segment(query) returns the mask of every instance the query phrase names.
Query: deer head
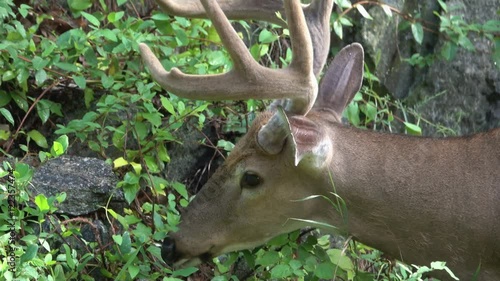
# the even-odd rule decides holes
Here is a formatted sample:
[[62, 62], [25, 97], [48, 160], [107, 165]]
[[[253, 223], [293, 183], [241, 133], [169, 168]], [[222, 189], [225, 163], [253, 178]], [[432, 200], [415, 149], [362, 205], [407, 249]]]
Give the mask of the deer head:
[[[285, 1], [284, 5], [291, 41], [293, 57], [289, 67], [279, 70], [262, 67], [253, 58], [230, 24], [219, 4], [213, 0], [202, 0], [203, 11], [197, 1], [188, 1], [181, 12], [177, 4], [166, 1], [159, 2], [168, 11], [174, 11], [178, 14], [192, 16], [206, 16], [211, 19], [234, 63], [234, 68], [227, 73], [219, 75], [197, 76], [185, 74], [176, 69], [167, 72], [145, 44], [140, 45], [144, 62], [148, 65], [155, 80], [166, 89], [182, 97], [205, 100], [279, 99], [273, 105], [271, 110], [258, 116], [246, 136], [241, 139], [225, 162], [206, 184], [184, 213], [178, 232], [172, 234], [164, 241], [162, 252], [165, 261], [170, 264], [213, 257], [229, 251], [251, 248], [262, 244], [274, 236], [300, 228], [305, 225], [289, 218], [317, 219], [315, 215], [306, 211], [312, 211], [319, 202], [297, 202], [308, 195], [324, 193], [316, 187], [324, 185], [324, 175], [330, 152], [328, 132], [322, 131], [319, 125], [307, 118], [308, 113], [315, 114], [321, 113], [326, 122], [338, 122], [344, 108], [350, 101], [361, 85], [363, 69], [363, 50], [359, 44], [350, 45], [339, 53], [322, 80], [317, 103], [318, 84], [316, 77], [325, 63], [327, 51], [325, 37], [316, 37], [320, 43], [313, 45], [309, 30], [328, 30], [330, 13], [334, 1], [317, 1], [303, 8], [298, 0]], [[219, 1], [222, 8], [231, 11], [228, 15], [236, 17], [248, 15], [231, 8], [232, 1]], [[267, 8], [260, 8], [251, 14], [267, 20], [275, 17], [273, 12]], [[276, 202], [291, 202], [296, 201], [293, 208], [284, 211]], [[290, 174], [297, 175], [287, 179], [288, 188], [277, 188], [284, 184], [283, 177]], [[274, 9], [281, 10], [278, 2], [269, 1]], [[246, 2], [244, 6], [258, 7]], [[316, 113], [310, 112], [314, 105]], [[308, 14], [307, 21], [304, 12]]]

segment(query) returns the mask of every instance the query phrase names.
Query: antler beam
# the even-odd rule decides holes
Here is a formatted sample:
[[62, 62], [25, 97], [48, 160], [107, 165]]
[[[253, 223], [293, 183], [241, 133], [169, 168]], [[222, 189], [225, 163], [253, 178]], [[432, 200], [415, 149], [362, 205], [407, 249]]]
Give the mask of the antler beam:
[[313, 69], [313, 50], [310, 36], [300, 2], [296, 0], [285, 0], [285, 13], [288, 20], [293, 54], [292, 61], [288, 67], [283, 69], [270, 69], [259, 65], [254, 59], [231, 25], [224, 13], [215, 0], [200, 0], [207, 15], [212, 21], [224, 45], [227, 49], [234, 63], [234, 68], [227, 73], [215, 75], [194, 75], [184, 74], [175, 67], [169, 72], [165, 70], [157, 58], [146, 44], [140, 44], [141, 53], [145, 63], [149, 68], [154, 79], [165, 89], [185, 98], [205, 100], [245, 100], [253, 98], [262, 99], [287, 99], [285, 110], [292, 113], [304, 115], [309, 111], [314, 103], [317, 93], [317, 84]]
[[[224, 0], [218, 0], [217, 2], [228, 19], [249, 19], [260, 20], [279, 24], [283, 24], [283, 21], [276, 16], [276, 12], [280, 11], [283, 16], [284, 14], [284, 9], [283, 0], [263, 0], [248, 0], [244, 1]], [[157, 0], [157, 2], [163, 11], [169, 14], [191, 18], [207, 18], [207, 14], [203, 6], [199, 0]]]
[[[333, 5], [333, 0], [314, 0], [311, 4], [302, 6], [311, 38], [314, 50], [314, 74], [318, 77], [327, 59], [330, 42], [330, 28], [329, 23]], [[219, 5], [228, 19], [247, 19], [260, 20], [274, 23], [280, 25], [286, 25], [284, 21], [276, 16], [276, 12], [280, 12], [285, 17], [283, 0], [217, 0]], [[156, 0], [162, 10], [168, 14], [193, 18], [207, 18], [207, 14], [199, 0]]]

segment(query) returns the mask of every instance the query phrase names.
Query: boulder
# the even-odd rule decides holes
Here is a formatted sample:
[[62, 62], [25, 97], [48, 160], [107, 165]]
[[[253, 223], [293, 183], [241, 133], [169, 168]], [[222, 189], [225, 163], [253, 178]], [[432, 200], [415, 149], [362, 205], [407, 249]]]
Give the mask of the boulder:
[[35, 172], [33, 178], [32, 183], [28, 188], [32, 195], [43, 194], [48, 198], [64, 191], [67, 195], [66, 200], [58, 205], [57, 213], [62, 213], [77, 216], [91, 213], [96, 211], [107, 204], [110, 197], [110, 201], [111, 207], [116, 207], [116, 210], [120, 210], [126, 205], [122, 189], [116, 189], [117, 177], [113, 172], [111, 166], [104, 161], [94, 158], [71, 156], [63, 156], [58, 158], [51, 160], [39, 167]]
[[[382, 85], [393, 97], [406, 100], [407, 105], [414, 108], [432, 123], [449, 127], [459, 135], [469, 134], [500, 126], [500, 74], [499, 67], [495, 65], [492, 56], [495, 47], [493, 42], [472, 32], [468, 36], [477, 50], [473, 52], [459, 48], [453, 60], [436, 59], [428, 67], [420, 68], [412, 66], [404, 60], [419, 52], [422, 56], [441, 52], [441, 48], [448, 39], [442, 34], [437, 35], [429, 32], [425, 32], [423, 44], [419, 45], [414, 40], [410, 29], [398, 30], [398, 25], [405, 20], [395, 15], [391, 18], [387, 17], [380, 7], [374, 6], [368, 10], [374, 20], [363, 20], [358, 35], [366, 50], [367, 60], [373, 65], [375, 74], [380, 80]], [[482, 24], [489, 20], [497, 18], [498, 1], [484, 0], [472, 1], [455, 0], [446, 2], [451, 16], [460, 16], [465, 22]], [[436, 30], [439, 20], [434, 11], [442, 13], [436, 0], [415, 1], [393, 0], [385, 2], [406, 14], [414, 15], [419, 14], [426, 25]], [[440, 129], [421, 123], [424, 128], [424, 135], [436, 135]]]

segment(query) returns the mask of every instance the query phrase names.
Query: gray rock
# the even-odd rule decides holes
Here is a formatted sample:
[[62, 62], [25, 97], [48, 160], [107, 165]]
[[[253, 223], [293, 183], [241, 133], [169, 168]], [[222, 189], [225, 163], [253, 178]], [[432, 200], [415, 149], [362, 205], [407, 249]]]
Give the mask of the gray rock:
[[[500, 71], [492, 61], [493, 42], [470, 33], [469, 38], [477, 49], [474, 53], [460, 48], [452, 61], [436, 60], [430, 67], [421, 69], [411, 66], [403, 60], [418, 52], [423, 56], [433, 53], [439, 53], [447, 38], [441, 34], [425, 32], [423, 45], [418, 45], [414, 40], [410, 30], [398, 30], [396, 26], [404, 20], [396, 16], [388, 18], [380, 7], [375, 6], [368, 11], [374, 20], [362, 20], [362, 26], [358, 34], [366, 50], [367, 60], [374, 65], [376, 75], [380, 80], [383, 87], [395, 98], [406, 99], [407, 106], [414, 107], [426, 119], [432, 123], [447, 126], [460, 135], [481, 131], [500, 126]], [[459, 0], [445, 1], [452, 15], [461, 17], [468, 23], [484, 23], [489, 20], [498, 18], [496, 12], [500, 4], [500, 0], [479, 0], [475, 1]], [[408, 14], [414, 15], [418, 13], [427, 25], [439, 24], [439, 20], [432, 12], [440, 10], [436, 0], [414, 1], [392, 0], [386, 3]], [[424, 125], [425, 135], [433, 135], [438, 132], [434, 127]]]
[[[453, 129], [460, 135], [481, 131], [500, 126], [500, 115], [495, 113], [500, 112], [500, 70], [493, 64], [492, 55], [495, 45], [490, 41], [475, 34], [471, 34], [469, 38], [476, 48], [476, 52], [470, 52], [460, 48], [452, 61], [436, 61], [429, 69], [423, 82], [414, 86], [411, 95], [420, 96], [425, 99], [442, 92], [446, 93], [430, 100], [420, 110], [425, 117], [436, 123], [442, 124]], [[467, 23], [482, 23], [492, 19], [498, 19], [496, 12], [500, 4], [499, 0], [455, 1], [447, 1], [448, 7], [452, 14], [463, 18]], [[446, 40], [442, 35], [437, 44], [437, 52]]]
[[196, 120], [192, 119], [188, 119], [186, 125], [181, 127], [175, 132], [175, 136], [181, 144], [177, 143], [168, 148], [169, 153], [171, 160], [166, 166], [163, 177], [173, 182], [177, 181], [185, 184], [189, 191], [196, 193], [208, 179], [212, 173], [219, 165], [221, 161], [218, 153], [211, 147], [202, 145], [201, 142], [207, 136], [215, 145], [217, 138], [213, 126], [205, 126], [200, 133], [196, 128]]
[[71, 156], [63, 156], [47, 162], [35, 171], [32, 183], [29, 187], [30, 192], [35, 195], [42, 193], [47, 197], [54, 196], [58, 193], [65, 192], [67, 196], [65, 201], [59, 204], [57, 212], [76, 216], [91, 213], [96, 211], [107, 204], [109, 198], [112, 197], [111, 202], [114, 206], [125, 205], [124, 195], [121, 189], [116, 189], [117, 178], [113, 172], [110, 166], [100, 159]]

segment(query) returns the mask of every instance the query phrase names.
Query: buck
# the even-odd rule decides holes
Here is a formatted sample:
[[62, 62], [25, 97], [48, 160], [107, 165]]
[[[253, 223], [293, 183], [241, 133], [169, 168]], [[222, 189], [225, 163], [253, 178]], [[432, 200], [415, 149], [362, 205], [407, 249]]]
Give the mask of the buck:
[[[406, 263], [425, 265], [433, 261], [444, 261], [461, 280], [471, 280], [477, 271], [479, 280], [500, 280], [500, 129], [465, 137], [431, 138], [382, 133], [348, 127], [341, 123], [342, 112], [360, 88], [363, 76], [363, 50], [360, 44], [351, 44], [340, 51], [327, 69], [318, 86], [317, 79], [325, 63], [329, 45], [329, 21], [333, 0], [317, 0], [308, 6], [300, 4], [299, 0], [272, 1], [218, 1], [212, 0], [190, 1], [158, 0], [159, 4], [167, 11], [179, 15], [210, 18], [234, 63], [233, 69], [226, 73], [217, 75], [188, 75], [174, 68], [167, 72], [146, 44], [140, 44], [141, 54], [153, 77], [161, 86], [179, 96], [191, 99], [212, 100], [276, 99], [268, 111], [261, 113], [225, 161], [190, 204], [182, 217], [178, 232], [172, 233], [162, 242], [162, 256], [167, 264], [178, 266], [198, 263], [227, 252], [257, 247], [274, 237], [306, 226], [305, 220], [330, 223], [360, 241]], [[279, 5], [283, 4], [289, 30], [293, 57], [289, 66], [282, 69], [267, 69], [255, 61], [232, 27], [224, 12], [232, 18], [254, 18], [276, 22], [275, 11], [284, 9]], [[321, 195], [336, 200], [332, 193], [334, 185], [337, 196], [346, 203], [347, 218], [335, 210], [327, 200], [312, 195]]]

